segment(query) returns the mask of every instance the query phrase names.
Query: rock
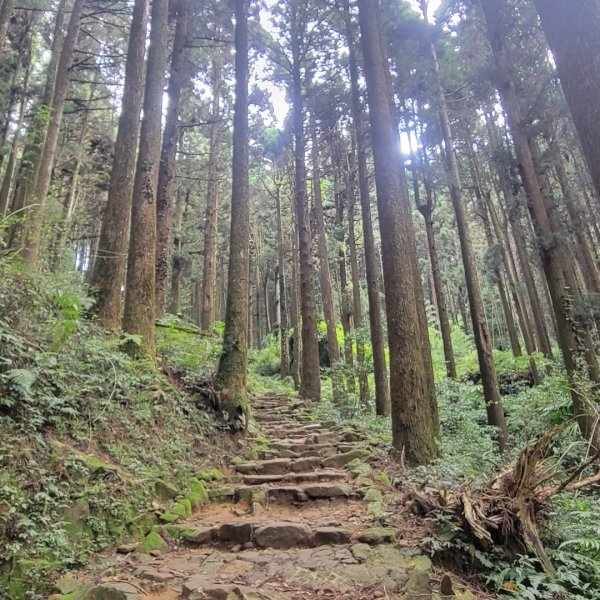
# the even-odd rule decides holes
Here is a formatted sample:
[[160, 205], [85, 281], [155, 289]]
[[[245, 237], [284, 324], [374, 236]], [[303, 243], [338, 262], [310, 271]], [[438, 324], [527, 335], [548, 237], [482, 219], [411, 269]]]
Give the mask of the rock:
[[81, 588], [81, 582], [71, 573], [67, 573], [56, 581], [55, 585], [57, 589], [60, 593], [64, 595], [69, 594]]
[[447, 572], [442, 578], [440, 585], [440, 593], [444, 596], [455, 596], [455, 592], [454, 592], [452, 579]]
[[305, 525], [285, 522], [273, 522], [257, 528], [254, 534], [254, 541], [258, 547], [268, 547], [278, 549], [285, 549], [306, 544], [311, 536], [311, 529]]
[[236, 471], [242, 474], [278, 474], [285, 473], [290, 470], [291, 459], [285, 458], [276, 459], [261, 461], [255, 461], [247, 463], [235, 465]]
[[218, 538], [220, 542], [227, 542], [237, 544], [242, 544], [251, 541], [253, 530], [253, 523], [228, 523], [220, 526], [218, 530]]
[[194, 528], [184, 531], [182, 536], [185, 541], [191, 544], [203, 544], [208, 542], [212, 540], [216, 536], [218, 532], [217, 528], [213, 527], [200, 527], [198, 528]]
[[350, 542], [352, 535], [351, 531], [343, 528], [335, 527], [317, 527], [314, 531], [310, 541], [311, 546], [336, 545], [346, 544]]
[[405, 600], [430, 600], [431, 598], [430, 586], [431, 580], [429, 573], [426, 571], [416, 570], [410, 577], [406, 585], [405, 592], [402, 598]]
[[352, 496], [353, 490], [352, 486], [344, 484], [320, 484], [322, 485], [309, 486], [304, 488], [304, 491], [309, 498], [323, 498], [346, 497]]
[[128, 595], [123, 591], [117, 589], [111, 585], [102, 585], [93, 588], [87, 592], [83, 599], [84, 600], [128, 600]]
[[209, 490], [208, 495], [210, 500], [217, 501], [230, 500], [234, 498], [236, 492], [234, 487], [228, 486], [224, 486]]
[[157, 499], [164, 501], [171, 500], [175, 498], [179, 495], [179, 490], [167, 483], [161, 480], [155, 482], [154, 489], [154, 494]]
[[129, 554], [134, 552], [138, 549], [139, 545], [139, 544], [135, 543], [131, 543], [129, 544], [123, 544], [118, 546], [116, 550], [118, 554]]
[[144, 579], [159, 583], [166, 583], [174, 579], [173, 575], [169, 573], [165, 573], [158, 571], [154, 569], [150, 569], [143, 572], [141, 576]]
[[212, 583], [204, 583], [192, 590], [190, 586], [194, 586], [193, 582], [188, 581], [184, 585], [180, 596], [182, 600], [272, 600], [272, 597], [258, 591], [236, 585], [220, 585]]
[[166, 546], [165, 540], [155, 531], [151, 531], [144, 539], [139, 546], [139, 552], [143, 554], [149, 554], [154, 551], [161, 550]]
[[215, 468], [210, 468], [212, 469], [204, 470], [200, 471], [195, 474], [195, 478], [201, 481], [205, 481], [209, 482], [214, 481], [219, 481], [224, 478], [224, 474], [220, 470]]
[[346, 465], [347, 468], [354, 477], [360, 477], [358, 476], [368, 477], [372, 476], [373, 471], [370, 465], [361, 461], [360, 459], [354, 459]]
[[253, 502], [252, 505], [251, 511], [253, 516], [259, 516], [263, 513], [264, 509], [262, 504], [257, 502]]
[[375, 545], [387, 543], [394, 543], [396, 540], [396, 530], [392, 528], [374, 527], [362, 531], [357, 537], [358, 541], [372, 545]]
[[328, 458], [325, 458], [322, 463], [324, 467], [335, 467], [339, 468], [344, 466], [356, 459], [363, 459], [367, 457], [370, 453], [363, 449], [356, 449], [340, 454], [338, 454]]
[[370, 558], [372, 554], [372, 548], [368, 544], [364, 543], [357, 543], [352, 546], [350, 550], [355, 559], [362, 563], [366, 562]]
[[312, 441], [317, 444], [324, 444], [333, 442], [339, 440], [339, 433], [335, 432], [326, 432], [328, 433], [317, 434], [312, 437]]
[[322, 461], [321, 457], [309, 456], [292, 461], [291, 466], [292, 471], [296, 472], [300, 472], [309, 471], [312, 469], [316, 469], [320, 467]]
[[383, 505], [383, 496], [380, 490], [373, 488], [369, 488], [362, 499], [367, 503], [367, 512], [376, 521], [383, 519], [385, 516]]
[[428, 571], [432, 569], [432, 563], [429, 557], [422, 555], [418, 555], [409, 562], [409, 566], [413, 567], [416, 570], [424, 571]]
[[342, 441], [350, 443], [360, 442], [360, 441], [364, 440], [364, 436], [354, 431], [347, 431], [343, 432], [341, 437]]

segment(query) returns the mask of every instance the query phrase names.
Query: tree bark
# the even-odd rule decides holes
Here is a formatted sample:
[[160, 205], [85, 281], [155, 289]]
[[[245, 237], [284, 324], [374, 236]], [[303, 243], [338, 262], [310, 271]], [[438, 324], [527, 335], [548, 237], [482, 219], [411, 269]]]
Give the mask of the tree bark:
[[106, 206], [100, 234], [98, 255], [92, 277], [92, 283], [96, 290], [96, 311], [99, 319], [106, 328], [118, 331], [120, 324], [122, 287], [124, 283], [131, 218], [132, 197], [140, 123], [140, 114], [144, 93], [144, 66], [145, 44], [148, 14], [148, 0], [136, 0], [133, 11], [125, 70], [124, 92], [112, 167]]
[[558, 73], [573, 120], [578, 133], [583, 151], [597, 194], [600, 194], [600, 107], [597, 102], [600, 95], [600, 37], [598, 33], [600, 29], [600, 0], [578, 0], [576, 8], [569, 3], [552, 0], [534, 0], [536, 5], [546, 36], [554, 57]]
[[312, 255], [312, 245], [306, 184], [305, 143], [304, 126], [304, 103], [302, 86], [301, 39], [302, 32], [297, 13], [293, 13], [290, 25], [292, 50], [292, 87], [291, 91], [293, 128], [295, 145], [294, 150], [295, 176], [294, 181], [294, 200], [297, 222], [299, 246], [300, 302], [302, 344], [301, 355], [301, 376], [300, 395], [315, 400], [319, 400], [321, 391], [316, 302], [315, 297], [314, 265]]
[[204, 227], [203, 268], [201, 308], [201, 329], [205, 332], [211, 332], [215, 319], [215, 305], [217, 270], [217, 232], [219, 200], [219, 183], [220, 179], [219, 166], [219, 153], [221, 125], [220, 120], [221, 76], [222, 67], [220, 55], [215, 51], [212, 60], [212, 102], [209, 138], [208, 179]]
[[176, 206], [174, 218], [174, 226], [175, 232], [173, 240], [173, 251], [170, 290], [170, 299], [168, 307], [168, 313], [176, 315], [180, 312], [180, 299], [183, 276], [189, 267], [189, 258], [183, 254], [183, 241], [179, 233], [181, 229], [183, 220], [183, 216], [189, 203], [190, 194], [189, 189], [185, 195], [185, 200], [182, 192], [178, 189]]
[[0, 60], [3, 58], [4, 54], [7, 36], [10, 20], [14, 10], [15, 0], [3, 0], [0, 9]]
[[397, 152], [397, 136], [394, 132], [390, 98], [386, 77], [387, 65], [379, 16], [379, 8], [377, 0], [359, 0], [359, 18], [372, 136], [382, 249], [390, 357], [390, 386], [393, 444], [412, 463], [427, 463], [438, 455], [437, 440], [439, 429], [434, 391], [430, 383], [434, 375], [425, 371], [432, 366], [425, 363], [422, 347], [423, 343], [417, 302], [424, 304], [421, 281], [415, 277], [417, 270], [416, 248], [407, 188], [400, 176], [400, 161]]
[[475, 344], [477, 353], [486, 406], [488, 423], [498, 429], [498, 443], [501, 453], [506, 449], [507, 433], [499, 387], [493, 356], [493, 349], [482, 297], [478, 273], [472, 246], [470, 230], [464, 204], [458, 164], [443, 86], [441, 80], [436, 50], [432, 42], [430, 46], [430, 54], [435, 77], [436, 93], [441, 126], [445, 149], [445, 160], [451, 201], [454, 211], [460, 244]]
[[583, 435], [596, 447], [600, 444], [599, 430], [594, 410], [589, 405], [589, 399], [581, 383], [594, 378], [588, 361], [588, 349], [582, 341], [586, 338], [572, 309], [572, 303], [562, 266], [560, 248], [549, 220], [536, 171], [532, 152], [523, 121], [519, 99], [510, 69], [506, 46], [507, 32], [506, 18], [503, 0], [481, 0], [482, 6], [495, 63], [498, 86], [515, 146], [532, 220], [538, 239], [538, 245], [556, 319], [559, 343], [570, 384], [574, 411]]
[[69, 23], [58, 62], [55, 81], [48, 127], [33, 188], [25, 204], [33, 207], [27, 217], [23, 245], [23, 257], [28, 264], [33, 265], [37, 263], [42, 234], [43, 215], [52, 177], [64, 107], [69, 87], [69, 76], [80, 28], [84, 5], [84, 0], [74, 0]]
[[172, 210], [178, 135], [178, 123], [181, 105], [181, 91], [189, 76], [186, 67], [186, 45], [189, 37], [191, 14], [191, 0], [180, 0], [177, 6], [178, 11], [172, 51], [169, 82], [167, 90], [168, 104], [165, 120], [158, 179], [158, 187], [156, 207], [157, 213], [156, 274], [156, 317], [160, 319], [164, 316], [167, 302], [168, 272], [172, 246]]
[[283, 379], [290, 375], [289, 339], [288, 334], [289, 324], [286, 293], [285, 260], [285, 248], [283, 229], [281, 205], [281, 181], [276, 181], [276, 208], [277, 230], [277, 282], [279, 293], [279, 330], [280, 352], [280, 374]]
[[358, 82], [359, 74], [356, 53], [354, 29], [352, 25], [349, 2], [345, 0], [344, 7], [346, 41], [349, 49], [349, 63], [352, 99], [352, 114], [356, 139], [358, 179], [363, 229], [365, 262], [369, 311], [370, 334], [372, 347], [375, 387], [375, 413], [383, 417], [390, 414], [390, 399], [389, 384], [385, 354], [384, 336], [381, 321], [382, 310], [379, 292], [380, 288], [379, 273], [371, 211], [371, 201], [368, 178], [367, 157], [367, 133], [364, 113], [361, 103], [361, 93]]
[[319, 151], [316, 124], [313, 116], [311, 124], [312, 146], [311, 150], [313, 183], [313, 201], [320, 267], [319, 272], [324, 315], [327, 331], [328, 352], [332, 376], [333, 396], [334, 402], [341, 401], [339, 379], [337, 372], [339, 368], [340, 352], [337, 336], [337, 322], [331, 282], [327, 238], [326, 234], [321, 189]]
[[[349, 196], [348, 215], [348, 240], [352, 288], [354, 338], [356, 342], [357, 361], [358, 367], [359, 395], [361, 405], [370, 410], [370, 394], [365, 356], [365, 347], [362, 335], [363, 320], [362, 311], [360, 278], [356, 245], [355, 222], [355, 206], [356, 200], [354, 178], [355, 169], [351, 166], [348, 170], [347, 187]], [[350, 155], [354, 158], [354, 152]]]
[[248, 80], [249, 76], [248, 45], [248, 0], [235, 0], [235, 92], [233, 142], [230, 253], [228, 275], [228, 290], [223, 347], [218, 368], [217, 383], [220, 389], [221, 410], [225, 412], [231, 428], [240, 429], [242, 417], [247, 420], [248, 409], [247, 388], [248, 338], [249, 308], [248, 302], [249, 286], [249, 254], [250, 242], [249, 197], [249, 173]]
[[140, 335], [142, 342], [141, 351], [150, 358], [154, 359], [155, 347], [154, 341], [155, 301], [156, 204], [159, 165], [160, 161], [163, 88], [168, 57], [168, 0], [153, 0], [151, 12], [151, 26], [141, 128], [132, 199], [131, 233], [129, 247], [123, 321], [123, 330], [130, 334]]

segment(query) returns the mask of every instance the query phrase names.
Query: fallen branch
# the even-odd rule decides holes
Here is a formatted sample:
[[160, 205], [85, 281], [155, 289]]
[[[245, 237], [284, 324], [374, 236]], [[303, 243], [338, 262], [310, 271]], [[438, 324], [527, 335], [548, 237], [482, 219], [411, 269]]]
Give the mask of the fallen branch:
[[543, 546], [538, 527], [540, 516], [546, 503], [554, 496], [563, 491], [575, 491], [600, 482], [600, 472], [579, 481], [574, 480], [600, 458], [600, 452], [583, 462], [570, 472], [562, 482], [552, 485], [543, 485], [555, 476], [555, 471], [544, 466], [544, 461], [555, 439], [562, 429], [558, 427], [549, 431], [524, 449], [513, 467], [479, 487], [465, 486], [455, 490], [435, 490], [426, 492], [419, 488], [412, 488], [408, 491], [409, 501], [417, 513], [426, 516], [446, 515], [459, 521], [463, 532], [474, 543], [485, 548], [495, 544], [501, 544], [511, 551], [524, 550], [537, 557], [546, 572], [551, 576], [555, 575], [555, 570]]

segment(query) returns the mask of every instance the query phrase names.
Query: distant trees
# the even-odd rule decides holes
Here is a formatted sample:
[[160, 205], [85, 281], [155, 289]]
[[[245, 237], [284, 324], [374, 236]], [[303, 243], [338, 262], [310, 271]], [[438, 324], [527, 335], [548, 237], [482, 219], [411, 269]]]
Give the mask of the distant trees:
[[[83, 0], [41, 0], [36, 5], [3, 0], [0, 9], [0, 255], [23, 258], [27, 268], [50, 272], [77, 271], [93, 285], [98, 321], [110, 331], [124, 331], [129, 348], [153, 360], [156, 319], [179, 328], [178, 318], [195, 321], [203, 337], [224, 337], [217, 382], [224, 413], [236, 431], [249, 411], [246, 371], [252, 349], [262, 372], [292, 378], [302, 397], [332, 399], [341, 413], [391, 415], [394, 447], [414, 464], [437, 457], [438, 420], [434, 376], [481, 382], [488, 422], [497, 428], [501, 448], [510, 445], [503, 418], [498, 351], [527, 371], [528, 382], [540, 384], [560, 350], [572, 395], [573, 412], [585, 437], [597, 446], [600, 307], [599, 135], [596, 104], [600, 83], [597, 27], [600, 17], [598, 0], [581, 0], [581, 10], [547, 0], [482, 0], [478, 3], [444, 3], [430, 21], [411, 4], [359, 0], [358, 4], [286, 0], [268, 7], [242, 0], [232, 3], [153, 0], [141, 0], [100, 3]], [[465, 347], [478, 355], [466, 371]]]

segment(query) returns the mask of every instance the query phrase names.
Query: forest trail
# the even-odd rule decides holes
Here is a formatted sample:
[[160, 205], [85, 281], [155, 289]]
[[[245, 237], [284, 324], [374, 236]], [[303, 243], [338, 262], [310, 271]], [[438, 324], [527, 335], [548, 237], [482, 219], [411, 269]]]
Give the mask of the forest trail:
[[181, 523], [169, 527], [185, 530], [185, 544], [173, 541], [166, 550], [149, 555], [112, 553], [101, 557], [97, 565], [85, 575], [87, 582], [125, 593], [98, 597], [119, 600], [269, 600], [340, 599], [355, 600], [380, 598], [413, 600], [432, 598], [429, 591], [431, 562], [415, 548], [400, 546], [396, 540], [396, 530], [388, 526], [383, 499], [386, 485], [379, 481], [368, 462], [372, 454], [364, 435], [355, 429], [332, 422], [314, 422], [300, 400], [268, 395], [254, 402], [254, 416], [269, 443], [263, 444], [257, 461], [232, 463], [233, 475], [212, 484], [209, 492], [212, 502]]

